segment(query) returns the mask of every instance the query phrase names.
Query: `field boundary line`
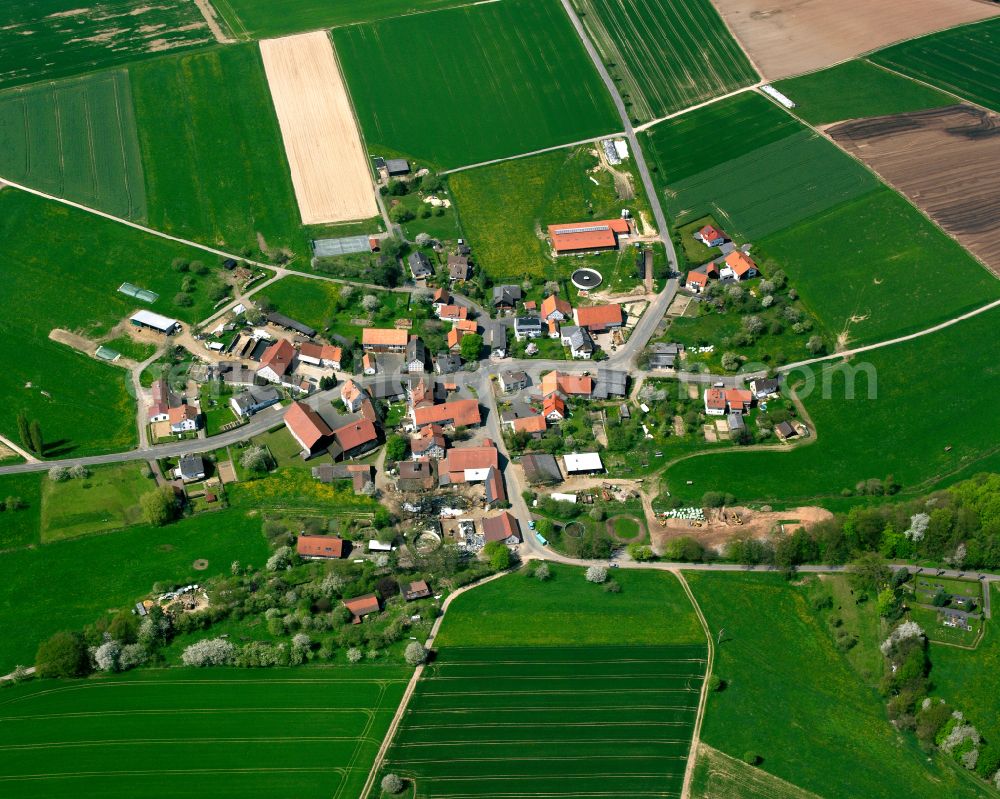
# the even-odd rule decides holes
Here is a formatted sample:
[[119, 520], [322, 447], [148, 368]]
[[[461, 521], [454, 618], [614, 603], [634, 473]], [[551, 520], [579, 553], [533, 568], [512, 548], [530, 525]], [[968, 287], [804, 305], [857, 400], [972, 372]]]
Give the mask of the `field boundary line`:
[[739, 95], [743, 93], [754, 91], [767, 83], [766, 81], [758, 81], [758, 82], [709, 99], [697, 104], [676, 111], [662, 117], [656, 118], [635, 127], [635, 133], [644, 132], [654, 126], [661, 123], [686, 114]]
[[[498, 158], [444, 170], [438, 174], [446, 175], [515, 160], [527, 158], [538, 155], [579, 146], [586, 144], [595, 143], [605, 139], [624, 136], [627, 134], [623, 131], [617, 131], [573, 142], [551, 146], [523, 153]], [[488, 2], [498, 2], [501, 0], [488, 0]]]
[[713, 671], [715, 650], [710, 629], [700, 607], [681, 570], [672, 568], [671, 572], [677, 578], [695, 611], [705, 633], [708, 650], [705, 674], [703, 680], [694, 726], [692, 732], [691, 744], [686, 764], [681, 794], [681, 799], [689, 799], [691, 795], [691, 788], [700, 740], [700, 733], [707, 703], [707, 698], [709, 687], [709, 679]]
[[[899, 71], [893, 68], [874, 61], [867, 57], [859, 59], [877, 68], [930, 89], [949, 96], [955, 99], [960, 103], [972, 106], [992, 115], [998, 115], [997, 111], [974, 101], [949, 89], [936, 85], [922, 79]], [[881, 116], [899, 116], [897, 114]]]
[[[402, 719], [425, 667], [425, 664], [419, 664], [412, 675], [374, 760], [370, 771], [358, 799], [368, 799], [389, 748], [397, 732]], [[501, 571], [482, 580], [459, 588], [447, 596], [441, 607], [441, 613], [435, 620], [425, 644], [425, 648], [430, 648], [445, 617], [446, 612], [454, 598], [468, 591], [506, 575], [508, 571]]]

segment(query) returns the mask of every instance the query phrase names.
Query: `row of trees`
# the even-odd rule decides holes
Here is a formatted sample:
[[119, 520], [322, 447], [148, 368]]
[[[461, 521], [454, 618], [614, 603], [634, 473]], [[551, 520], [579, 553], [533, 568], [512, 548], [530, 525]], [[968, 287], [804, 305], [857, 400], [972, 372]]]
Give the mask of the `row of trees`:
[[34, 454], [39, 456], [44, 454], [44, 440], [40, 423], [37, 419], [29, 419], [26, 413], [23, 411], [18, 413], [17, 418], [16, 417], [20, 441], [23, 448]]

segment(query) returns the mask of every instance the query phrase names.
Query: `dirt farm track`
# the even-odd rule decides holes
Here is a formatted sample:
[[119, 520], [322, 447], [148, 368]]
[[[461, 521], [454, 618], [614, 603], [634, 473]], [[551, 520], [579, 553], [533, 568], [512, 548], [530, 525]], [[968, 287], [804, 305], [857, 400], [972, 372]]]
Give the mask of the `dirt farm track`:
[[331, 41], [324, 30], [305, 34], [261, 41], [260, 49], [287, 156], [303, 224], [317, 224], [365, 219], [377, 215], [378, 210], [366, 155], [341, 73], [335, 59]]
[[1000, 274], [1000, 116], [971, 106], [957, 105], [944, 108], [847, 122], [832, 127], [826, 131], [838, 144], [867, 163], [887, 181], [904, 194], [985, 263], [995, 274]]
[[892, 43], [964, 23], [983, 19], [1000, 14], [1000, 5], [974, 0], [911, 0], [904, 4], [874, 0], [712, 0], [765, 79], [774, 80], [815, 70]]

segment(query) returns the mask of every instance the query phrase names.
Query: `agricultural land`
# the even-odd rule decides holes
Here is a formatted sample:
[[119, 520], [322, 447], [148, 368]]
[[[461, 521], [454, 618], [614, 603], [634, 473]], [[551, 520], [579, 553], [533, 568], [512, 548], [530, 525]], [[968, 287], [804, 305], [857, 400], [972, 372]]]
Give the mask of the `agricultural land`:
[[155, 229], [241, 254], [274, 256], [282, 252], [303, 258], [309, 250], [301, 226], [286, 159], [258, 48], [253, 45], [237, 45], [155, 59], [129, 67], [148, 199], [148, 221]]
[[67, 80], [0, 92], [0, 177], [128, 219], [144, 221], [146, 217], [146, 195], [128, 72], [120, 69]]
[[[78, 796], [98, 791], [110, 796], [175, 795], [207, 790], [220, 797], [265, 796], [290, 791], [303, 799], [357, 796], [373, 757], [406, 685], [410, 670], [403, 666], [362, 665], [320, 670], [218, 670], [199, 672], [158, 669], [64, 685], [54, 690], [45, 683], [21, 686], [3, 693], [0, 715], [7, 721], [0, 745], [18, 748], [0, 772], [7, 797]], [[55, 764], [51, 758], [53, 748], [65, 751]]]
[[964, 2], [960, 0], [920, 0], [909, 5], [905, 15], [900, 15], [897, 8], [890, 4], [869, 3], [864, 0], [822, 0], [803, 6], [795, 0], [783, 0], [777, 3], [766, 0], [716, 0], [716, 6], [765, 79], [776, 80], [830, 66], [874, 49], [949, 27], [994, 16], [1000, 13], [991, 3]]
[[[743, 759], [746, 751], [759, 756], [759, 768], [800, 789], [830, 799], [861, 796], [883, 799], [895, 796], [895, 785], [907, 785], [915, 797], [978, 797], [985, 793], [941, 761], [928, 758], [913, 742], [903, 739], [886, 719], [881, 701], [837, 649], [824, 621], [813, 612], [808, 589], [794, 586], [778, 575], [722, 575], [701, 572], [687, 577], [713, 634], [719, 637], [714, 671], [725, 683], [725, 689], [711, 694], [701, 735], [705, 744], [728, 756]], [[878, 638], [858, 642], [857, 648], [875, 649]], [[705, 796], [746, 796], [745, 792], [719, 792]], [[802, 796], [791, 790], [769, 795]], [[860, 612], [875, 615], [871, 603]]]
[[[424, 672], [392, 744], [385, 767], [414, 780], [420, 797], [509, 795], [542, 792], [552, 796], [577, 796], [593, 791], [596, 784], [607, 795], [631, 796], [680, 790], [704, 668], [704, 634], [677, 580], [668, 574], [622, 573], [620, 594], [585, 580], [582, 569], [552, 566], [549, 579], [542, 581], [527, 570], [472, 590], [453, 602], [435, 644], [437, 657]], [[626, 626], [601, 622], [621, 612]], [[523, 613], [531, 607], [531, 622]]]
[[620, 89], [634, 123], [660, 117], [756, 82], [757, 75], [738, 44], [731, 36], [709, 0], [645, 0], [641, 2], [624, 2], [620, 0], [576, 0], [575, 5], [609, 72], [620, 84]]
[[443, 169], [463, 166], [620, 131], [621, 123], [563, 9], [556, 3], [538, 3], [525, 0], [506, 1], [335, 29], [332, 36], [371, 155], [398, 155], [426, 160]]
[[994, 272], [1000, 272], [1000, 192], [994, 172], [1000, 164], [1000, 116], [965, 104], [935, 110], [915, 112], [844, 123], [830, 129], [829, 134], [837, 143], [872, 167], [877, 173], [911, 200]]
[[954, 104], [954, 98], [942, 92], [882, 68], [866, 60], [853, 60], [830, 68], [776, 83], [775, 87], [795, 103], [794, 114], [811, 124], [819, 125], [848, 120], [936, 108]]
[[0, 29], [4, 37], [4, 46], [0, 55], [0, 88], [74, 75], [143, 58], [174, 49], [209, 44], [214, 39], [195, 3], [185, 0], [162, 0], [153, 5], [139, 0], [113, 0], [85, 5], [75, 0], [27, 0], [22, 2], [4, 4], [0, 12]]
[[998, 50], [1000, 43], [1000, 20], [993, 19], [977, 24], [960, 27], [909, 41], [877, 52], [868, 57], [874, 62], [903, 73], [961, 97], [1000, 112], [1000, 89], [995, 78], [1000, 65]]

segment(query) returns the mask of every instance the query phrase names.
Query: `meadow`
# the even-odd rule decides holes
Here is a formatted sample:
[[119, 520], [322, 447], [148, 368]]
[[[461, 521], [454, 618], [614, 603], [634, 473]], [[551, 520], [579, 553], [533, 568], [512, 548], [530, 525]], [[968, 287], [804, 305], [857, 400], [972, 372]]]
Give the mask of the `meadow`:
[[[851, 361], [858, 377], [849, 380], [840, 366], [825, 364], [793, 373], [790, 384], [808, 380], [816, 388], [802, 399], [816, 430], [816, 438], [780, 451], [726, 451], [678, 461], [665, 472], [666, 485], [675, 497], [696, 503], [707, 490], [731, 491], [741, 503], [753, 501], [794, 504], [835, 499], [864, 479], [893, 476], [906, 497], [927, 492], [978, 472], [997, 468], [997, 443], [983, 434], [982, 422], [993, 392], [1000, 389], [998, 350], [990, 335], [1000, 316], [992, 311], [918, 339], [865, 353]], [[869, 398], [867, 374], [873, 376], [876, 396]], [[845, 381], [854, 384], [854, 399], [846, 398]]]
[[680, 790], [705, 663], [704, 634], [678, 581], [668, 573], [611, 570], [622, 591], [617, 595], [584, 580], [583, 569], [548, 563], [552, 576], [542, 583], [526, 569], [475, 588], [454, 599], [434, 642], [435, 656], [419, 682], [388, 755], [385, 768], [416, 782], [416, 797], [536, 795], [581, 796], [598, 789], [606, 796], [670, 795]]
[[955, 98], [929, 87], [883, 69], [865, 60], [853, 60], [810, 74], [777, 82], [774, 86], [796, 103], [793, 113], [809, 123], [819, 125], [845, 120], [894, 114], [952, 105]]
[[[262, 565], [269, 554], [259, 516], [228, 510], [188, 518], [157, 529], [140, 524], [108, 535], [93, 535], [0, 554], [0, 625], [5, 633], [0, 644], [0, 667], [5, 673], [19, 663], [31, 665], [39, 642], [60, 629], [80, 629], [111, 609], [127, 608], [150, 591], [155, 582], [193, 583], [216, 574], [228, 574], [233, 559], [247, 565]], [[199, 558], [209, 561], [207, 570], [195, 570], [192, 563]]]
[[[618, 217], [622, 207], [629, 207], [636, 218], [649, 207], [637, 181], [633, 184], [641, 194], [628, 202], [619, 198], [611, 175], [606, 171], [592, 172], [599, 162], [588, 147], [561, 150], [455, 173], [450, 178], [449, 182], [464, 232], [475, 252], [476, 263], [495, 281], [507, 279], [519, 282], [526, 276], [540, 280], [564, 277], [587, 261], [593, 261], [607, 278], [617, 259], [616, 254], [576, 258], [553, 258], [543, 237], [549, 224]], [[629, 264], [633, 263], [634, 256], [628, 255]]]
[[[8, 365], [0, 378], [0, 394], [9, 399], [0, 410], [0, 432], [17, 440], [16, 414], [23, 410], [41, 423], [47, 456], [92, 454], [130, 448], [136, 444], [135, 405], [128, 392], [126, 372], [119, 367], [103, 364], [47, 338], [51, 330], [58, 327], [99, 338], [137, 308], [147, 308], [188, 322], [206, 317], [212, 308], [207, 289], [215, 279], [212, 274], [196, 278], [189, 308], [173, 304], [184, 277], [170, 268], [173, 258], [200, 259], [203, 254], [186, 246], [152, 236], [72, 208], [9, 188], [0, 192], [0, 239], [5, 243], [0, 259], [7, 284], [0, 296], [0, 349]], [[161, 295], [153, 305], [142, 304], [116, 291], [123, 281], [129, 281]]]
[[0, 88], [65, 77], [137, 60], [163, 51], [213, 42], [213, 38], [196, 5], [186, 0], [164, 0], [151, 4], [138, 0], [105, 0], [83, 4], [75, 0], [20, 0], [0, 5], [0, 28], [4, 33], [4, 46], [0, 54]]
[[576, 0], [575, 5], [610, 74], [616, 82], [634, 122], [648, 121], [754, 83], [758, 80], [755, 70], [724, 24], [709, 0], [643, 0], [637, 3], [618, 0]]
[[91, 468], [89, 477], [71, 479], [58, 483], [48, 479], [42, 481], [41, 542], [48, 543], [91, 533], [106, 532], [139, 523], [143, 519], [139, 502], [142, 495], [155, 489], [156, 485], [153, 480], [142, 475], [140, 465], [133, 462]]
[[527, 0], [508, 1], [398, 18], [384, 22], [334, 29], [333, 38], [371, 154], [383, 155], [383, 148], [445, 168], [471, 164], [618, 131], [622, 125], [612, 103], [561, 5]]
[[42, 84], [0, 93], [0, 177], [128, 219], [143, 222], [146, 214], [145, 188], [128, 75], [125, 70], [114, 70], [58, 82]]
[[411, 672], [408, 667], [362, 664], [345, 667], [285, 670], [185, 669], [152, 669], [82, 681], [29, 683], [4, 691], [0, 705], [6, 732], [0, 734], [0, 747], [16, 747], [17, 757], [6, 758], [0, 774], [6, 797], [103, 795], [108, 797], [179, 796], [208, 792], [217, 797], [270, 797], [287, 794], [308, 799], [354, 798], [359, 792]]
[[1000, 84], [995, 77], [1000, 71], [1000, 19], [994, 18], [983, 22], [955, 28], [905, 42], [879, 51], [869, 56], [870, 60], [1000, 112]]
[[39, 542], [39, 533], [41, 501], [41, 475], [37, 474], [0, 475], [0, 497], [4, 500], [9, 497], [20, 498], [24, 507], [16, 511], [4, 511], [0, 517], [0, 551], [35, 545]]
[[453, 6], [468, 4], [468, 0], [367, 0], [363, 4], [352, 0], [284, 0], [279, 7], [270, 0], [213, 0], [212, 5], [234, 33], [243, 38], [263, 38], [322, 28], [330, 28], [388, 19], [393, 17], [439, 10]]
[[145, 171], [150, 227], [226, 250], [255, 256], [262, 249], [271, 257], [282, 251], [305, 261], [309, 254], [307, 239], [301, 225], [279, 129], [257, 45], [248, 44], [182, 54], [134, 65], [130, 70], [142, 158]]
[[[834, 646], [833, 639], [808, 604], [806, 589], [791, 585], [779, 574], [721, 574], [693, 571], [687, 577], [712, 631], [722, 639], [716, 649], [715, 673], [725, 682], [725, 689], [710, 694], [701, 735], [703, 743], [737, 759], [749, 751], [761, 758], [758, 768], [827, 799], [890, 799], [902, 792], [917, 799], [979, 797], [982, 791], [950, 767], [923, 754], [912, 739], [900, 736], [888, 722], [882, 699], [854, 671]], [[858, 646], [874, 647], [876, 641], [865, 641]], [[865, 612], [876, 613], [871, 603]]]

